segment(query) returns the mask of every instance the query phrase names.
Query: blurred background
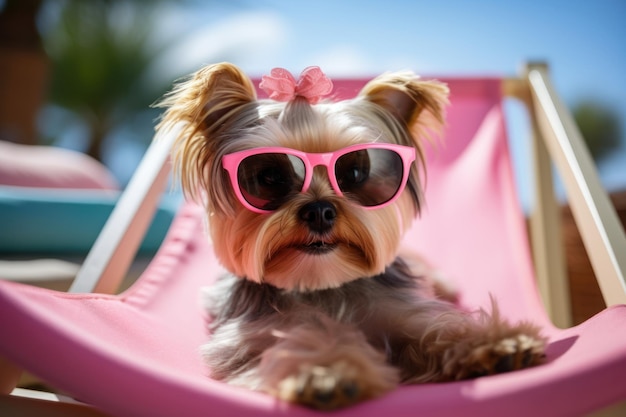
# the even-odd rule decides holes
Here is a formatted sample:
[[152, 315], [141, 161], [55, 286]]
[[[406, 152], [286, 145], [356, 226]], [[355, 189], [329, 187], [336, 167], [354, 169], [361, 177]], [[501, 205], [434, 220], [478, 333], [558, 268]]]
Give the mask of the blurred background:
[[[530, 0], [520, 1], [480, 0], [469, 2], [458, 0], [433, 1], [413, 0], [303, 1], [257, 0], [207, 1], [197, 0], [0, 0], [0, 140], [28, 144], [43, 144], [83, 152], [104, 163], [122, 187], [127, 183], [150, 141], [159, 112], [149, 106], [171, 88], [173, 81], [207, 64], [222, 61], [233, 61], [252, 76], [261, 76], [277, 65], [298, 73], [308, 65], [319, 65], [329, 76], [373, 76], [384, 71], [410, 69], [425, 76], [475, 75], [516, 76], [526, 61], [546, 61], [558, 92], [572, 111], [598, 164], [603, 184], [615, 195], [626, 189], [626, 0]], [[525, 210], [532, 206], [529, 163], [530, 148], [525, 114], [519, 103], [506, 103], [516, 178]]]
[[[308, 65], [318, 65], [331, 76], [372, 76], [387, 70], [411, 69], [423, 75], [517, 75], [524, 61], [541, 60], [548, 63], [557, 89], [574, 114], [600, 167], [604, 184], [612, 190], [626, 187], [626, 135], [623, 124], [626, 116], [626, 3], [622, 0], [580, 0], [474, 1], [471, 6], [461, 0], [431, 1], [337, 1], [327, 0], [305, 1], [254, 0], [212, 1], [190, 0], [0, 0], [0, 139], [17, 142], [52, 144], [82, 151], [106, 163], [122, 184], [127, 182], [150, 139], [157, 112], [149, 106], [170, 88], [173, 81], [206, 64], [226, 60], [239, 65], [251, 75], [261, 75], [278, 65], [297, 73]], [[527, 137], [512, 125], [514, 154], [519, 158], [526, 158]], [[517, 174], [524, 190], [523, 173]]]

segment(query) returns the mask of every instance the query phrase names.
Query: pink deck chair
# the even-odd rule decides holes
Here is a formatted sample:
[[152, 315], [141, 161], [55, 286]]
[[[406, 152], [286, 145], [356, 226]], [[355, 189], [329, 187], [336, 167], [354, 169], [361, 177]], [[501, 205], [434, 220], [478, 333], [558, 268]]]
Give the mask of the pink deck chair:
[[[526, 370], [452, 383], [403, 386], [384, 397], [333, 413], [338, 416], [424, 415], [431, 416], [577, 416], [626, 399], [626, 295], [623, 282], [626, 240], [593, 171], [582, 165], [590, 163], [574, 128], [573, 148], [561, 147], [559, 135], [572, 131], [571, 121], [554, 98], [544, 67], [530, 67], [526, 77], [511, 80], [491, 79], [444, 79], [451, 88], [451, 102], [444, 145], [428, 152], [428, 180], [425, 211], [405, 238], [407, 249], [418, 251], [454, 280], [460, 291], [462, 304], [470, 307], [489, 306], [490, 293], [498, 299], [503, 314], [513, 320], [530, 319], [543, 326], [550, 340], [545, 364]], [[205, 318], [200, 301], [200, 288], [211, 284], [221, 272], [206, 236], [202, 209], [188, 202], [181, 209], [153, 262], [129, 290], [111, 296], [122, 278], [167, 178], [167, 154], [174, 134], [166, 134], [153, 144], [68, 294], [0, 280], [0, 386], [5, 390], [0, 398], [0, 415], [40, 415], [44, 403], [10, 395], [19, 369], [25, 369], [81, 403], [62, 410], [57, 403], [45, 403], [50, 413], [80, 415], [141, 416], [265, 416], [274, 415], [308, 416], [320, 413], [277, 401], [269, 396], [240, 389], [209, 379], [198, 349], [207, 338]], [[540, 297], [533, 265], [524, 220], [515, 192], [503, 114], [502, 94], [514, 94], [532, 101], [539, 121], [552, 154], [569, 157], [565, 176], [577, 177], [577, 185], [568, 188], [569, 196], [583, 195], [587, 199], [573, 200], [585, 239], [590, 243], [597, 234], [605, 237], [602, 248], [589, 251], [598, 271], [605, 271], [601, 285], [608, 303], [612, 306], [578, 326], [561, 329], [553, 325], [547, 312], [556, 308], [546, 309]], [[353, 95], [366, 80], [336, 81], [338, 96]], [[541, 237], [543, 252], [550, 252], [545, 245], [550, 233]], [[555, 285], [539, 285], [551, 292]], [[556, 297], [547, 293], [546, 301]]]

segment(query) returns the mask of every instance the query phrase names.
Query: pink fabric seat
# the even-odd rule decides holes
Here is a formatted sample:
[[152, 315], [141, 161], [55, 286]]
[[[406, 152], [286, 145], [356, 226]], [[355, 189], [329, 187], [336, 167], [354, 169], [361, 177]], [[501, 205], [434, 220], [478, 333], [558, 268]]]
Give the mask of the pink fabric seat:
[[[428, 151], [429, 169], [425, 212], [406, 236], [405, 247], [421, 253], [455, 282], [467, 307], [489, 307], [491, 294], [498, 300], [503, 314], [513, 320], [528, 319], [543, 325], [550, 340], [545, 364], [531, 369], [455, 383], [403, 386], [385, 397], [333, 413], [340, 416], [420, 415], [437, 416], [524, 416], [535, 415], [568, 416], [582, 415], [598, 408], [626, 398], [626, 336], [626, 305], [609, 308], [579, 326], [561, 330], [551, 326], [537, 294], [522, 214], [515, 194], [501, 104], [500, 79], [450, 79], [452, 105], [448, 115], [449, 125], [442, 146]], [[193, 204], [186, 204], [177, 216], [162, 247], [145, 273], [129, 290], [118, 296], [94, 294], [67, 294], [0, 281], [0, 356], [34, 373], [56, 387], [114, 416], [139, 416], [276, 415], [305, 416], [319, 413], [280, 402], [266, 395], [240, 390], [210, 379], [200, 357], [199, 347], [208, 336], [199, 291], [222, 273], [204, 233], [202, 210]], [[336, 82], [339, 96], [352, 94], [364, 81]]]

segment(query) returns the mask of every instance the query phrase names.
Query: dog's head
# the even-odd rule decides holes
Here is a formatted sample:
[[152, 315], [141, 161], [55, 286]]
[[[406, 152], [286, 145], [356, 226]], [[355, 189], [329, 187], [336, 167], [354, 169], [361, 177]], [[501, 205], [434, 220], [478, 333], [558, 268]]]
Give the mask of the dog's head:
[[381, 273], [393, 260], [404, 231], [419, 212], [421, 202], [422, 140], [442, 126], [449, 89], [438, 81], [423, 81], [410, 73], [391, 73], [382, 75], [370, 81], [354, 99], [336, 102], [319, 102], [296, 94], [287, 101], [257, 100], [254, 86], [248, 77], [232, 64], [222, 63], [205, 67], [177, 86], [160, 104], [167, 108], [158, 129], [168, 129], [179, 122], [185, 122], [172, 155], [185, 193], [205, 204], [216, 253], [225, 267], [238, 276], [286, 289], [304, 291], [336, 287], [348, 281]]

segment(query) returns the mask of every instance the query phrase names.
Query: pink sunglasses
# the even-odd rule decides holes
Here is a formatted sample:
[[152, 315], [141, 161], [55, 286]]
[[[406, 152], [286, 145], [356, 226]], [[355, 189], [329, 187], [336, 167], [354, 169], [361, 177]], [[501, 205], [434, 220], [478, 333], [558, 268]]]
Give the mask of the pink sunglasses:
[[415, 148], [406, 146], [383, 143], [370, 143], [351, 146], [330, 153], [308, 153], [288, 148], [276, 147], [262, 147], [224, 155], [221, 162], [229, 174], [233, 188], [240, 202], [248, 209], [257, 213], [266, 213], [274, 211], [291, 198], [294, 194], [307, 191], [312, 181], [314, 166], [326, 166], [331, 186], [337, 195], [353, 200], [368, 209], [380, 208], [391, 204], [400, 194], [406, 185], [411, 164], [415, 159]]

